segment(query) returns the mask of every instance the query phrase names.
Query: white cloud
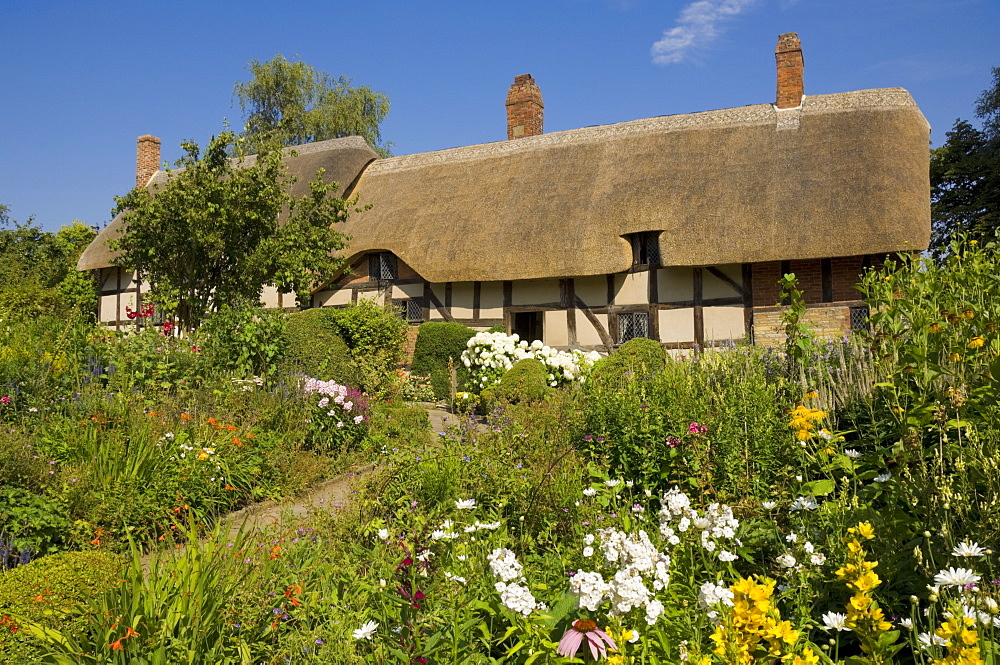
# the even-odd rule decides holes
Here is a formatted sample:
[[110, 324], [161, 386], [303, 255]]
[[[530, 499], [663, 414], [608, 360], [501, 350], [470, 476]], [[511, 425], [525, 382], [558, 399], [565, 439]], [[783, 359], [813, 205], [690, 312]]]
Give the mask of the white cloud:
[[714, 40], [721, 32], [720, 23], [741, 13], [757, 0], [696, 0], [682, 9], [674, 27], [664, 32], [663, 37], [652, 45], [653, 63], [664, 65], [680, 63], [689, 57], [690, 52]]

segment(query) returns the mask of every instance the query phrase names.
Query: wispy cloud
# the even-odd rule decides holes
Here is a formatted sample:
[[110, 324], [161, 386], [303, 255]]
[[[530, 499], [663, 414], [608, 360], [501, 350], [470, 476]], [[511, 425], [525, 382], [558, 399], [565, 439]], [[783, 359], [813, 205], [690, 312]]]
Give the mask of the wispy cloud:
[[677, 18], [675, 26], [664, 32], [663, 37], [652, 45], [653, 63], [664, 65], [680, 63], [687, 59], [693, 51], [711, 42], [721, 34], [722, 28], [720, 24], [737, 15], [756, 2], [756, 0], [696, 0], [683, 8]]

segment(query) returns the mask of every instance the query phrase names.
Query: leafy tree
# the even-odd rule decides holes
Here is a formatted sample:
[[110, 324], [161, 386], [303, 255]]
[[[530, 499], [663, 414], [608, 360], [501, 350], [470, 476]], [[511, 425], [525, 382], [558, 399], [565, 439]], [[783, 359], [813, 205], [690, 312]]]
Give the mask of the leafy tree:
[[363, 137], [381, 156], [389, 156], [389, 145], [382, 145], [379, 126], [389, 109], [388, 97], [365, 86], [351, 87], [351, 79], [344, 77], [335, 78], [300, 61], [291, 62], [278, 53], [271, 61], [251, 60], [248, 65], [252, 78], [246, 83], [236, 82], [234, 93], [246, 117], [245, 137], [254, 139], [261, 138], [277, 140], [286, 146], [355, 135]]
[[939, 258], [946, 256], [953, 240], [962, 234], [973, 240], [988, 240], [994, 238], [1000, 227], [1000, 67], [992, 69], [993, 85], [982, 93], [975, 108], [975, 116], [982, 121], [982, 129], [976, 129], [969, 122], [959, 119], [948, 134], [944, 145], [931, 151], [932, 236], [931, 251]]
[[310, 184], [310, 193], [295, 201], [287, 192], [294, 178], [286, 174], [281, 146], [269, 141], [256, 142], [257, 155], [248, 157], [249, 142], [226, 130], [210, 140], [203, 155], [196, 142], [182, 142], [184, 152], [163, 188], [137, 188], [124, 197], [116, 197], [117, 210], [125, 212], [123, 230], [110, 246], [118, 251], [117, 265], [137, 272], [140, 279], [149, 282], [153, 298], [167, 313], [176, 314], [184, 326], [198, 326], [207, 314], [225, 306], [258, 305], [264, 286], [273, 285], [282, 293], [296, 292], [300, 304], [307, 301], [313, 281], [341, 268], [345, 259], [335, 253], [344, 248], [346, 238], [330, 225], [346, 220], [354, 201], [333, 197], [337, 182], [324, 183], [321, 169]]
[[68, 307], [86, 314], [95, 314], [97, 301], [96, 287], [88, 275], [76, 271], [76, 263], [80, 255], [96, 235], [93, 229], [76, 220], [56, 233], [42, 231], [32, 217], [23, 223], [10, 220], [8, 207], [0, 205], [0, 317], [17, 316], [32, 316], [54, 313]]

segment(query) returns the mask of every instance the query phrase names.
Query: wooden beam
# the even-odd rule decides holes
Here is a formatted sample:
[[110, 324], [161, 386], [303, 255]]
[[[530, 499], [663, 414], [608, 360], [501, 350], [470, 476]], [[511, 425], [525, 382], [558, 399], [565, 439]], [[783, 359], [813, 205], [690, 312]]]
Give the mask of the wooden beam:
[[615, 295], [615, 274], [607, 274], [607, 305], [614, 305]]
[[693, 293], [694, 297], [693, 316], [695, 342], [700, 348], [704, 348], [704, 324], [703, 301], [703, 277], [702, 268], [696, 266], [693, 270]]
[[567, 328], [568, 342], [572, 347], [578, 344], [576, 313], [575, 303], [576, 299], [575, 292], [575, 282], [573, 278], [565, 280], [565, 292], [563, 295], [563, 300], [566, 304], [567, 320]]
[[449, 281], [445, 283], [445, 298], [444, 305], [448, 310], [450, 315], [452, 306], [453, 306], [452, 301], [453, 283]]
[[513, 282], [509, 280], [503, 282], [503, 306], [506, 308], [512, 306], [512, 302], [513, 298], [512, 294], [513, 292]]
[[429, 282], [424, 282], [422, 304], [421, 302], [422, 309], [421, 316], [424, 321], [430, 321], [430, 304], [433, 297], [433, 292]]
[[821, 261], [821, 273], [822, 295], [822, 301], [826, 303], [833, 302], [833, 289], [832, 260], [829, 258], [823, 258]]
[[[450, 308], [444, 305], [434, 293], [433, 289], [428, 282], [425, 287], [425, 297], [438, 311], [445, 320], [449, 322], [455, 322], [455, 320], [451, 313]], [[423, 320], [430, 320], [426, 315]]]
[[481, 300], [481, 290], [482, 285], [481, 281], [474, 281], [473, 300], [473, 320], [480, 320]]
[[750, 336], [751, 343], [753, 343], [753, 309], [754, 305], [753, 296], [753, 266], [749, 263], [742, 264], [742, 277], [744, 288], [744, 298], [743, 302], [744, 308], [744, 318], [745, 334]]
[[597, 318], [595, 314], [589, 309], [582, 299], [574, 294], [574, 303], [577, 309], [581, 311], [597, 332], [607, 353], [611, 353], [614, 345], [612, 337]]
[[744, 286], [738, 283], [719, 269], [713, 266], [705, 268], [709, 271], [708, 272], [730, 286], [741, 297], [745, 297], [745, 293]]

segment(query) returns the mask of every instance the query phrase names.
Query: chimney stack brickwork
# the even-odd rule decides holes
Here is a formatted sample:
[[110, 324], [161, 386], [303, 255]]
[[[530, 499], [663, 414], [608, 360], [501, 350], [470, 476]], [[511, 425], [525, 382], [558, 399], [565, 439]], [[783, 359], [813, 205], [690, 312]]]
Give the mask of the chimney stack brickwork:
[[160, 155], [161, 141], [159, 138], [149, 135], [138, 136], [137, 143], [136, 187], [143, 187], [148, 183], [150, 179], [160, 168]]
[[796, 33], [787, 33], [780, 35], [775, 51], [777, 74], [777, 90], [775, 106], [779, 109], [795, 108], [800, 105], [804, 94], [803, 74], [804, 66], [801, 43]]
[[543, 134], [543, 103], [540, 88], [530, 74], [517, 75], [509, 90], [506, 101], [507, 121], [507, 136], [508, 140]]

